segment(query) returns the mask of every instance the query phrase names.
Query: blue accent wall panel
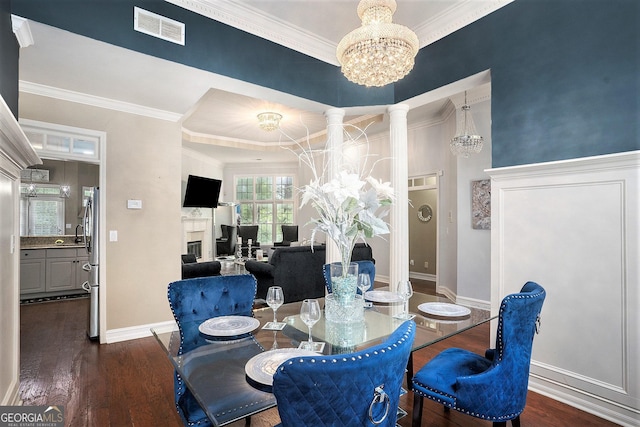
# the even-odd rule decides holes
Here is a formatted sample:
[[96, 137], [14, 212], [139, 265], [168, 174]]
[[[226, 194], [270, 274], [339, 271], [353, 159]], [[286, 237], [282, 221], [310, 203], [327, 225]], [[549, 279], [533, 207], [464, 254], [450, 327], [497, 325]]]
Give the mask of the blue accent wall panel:
[[0, 0], [0, 50], [1, 54], [0, 65], [0, 94], [8, 106], [14, 116], [18, 118], [18, 76], [19, 48], [18, 43], [12, 29], [10, 0]]
[[636, 0], [518, 0], [482, 19], [421, 50], [416, 61], [416, 67], [408, 77], [396, 84], [396, 103], [487, 69], [491, 70], [492, 92], [492, 167], [500, 167], [615, 153], [640, 149], [638, 100], [640, 96], [640, 2]]
[[[12, 13], [96, 39], [162, 58], [264, 86], [337, 107], [388, 104], [405, 100], [485, 70], [491, 70], [492, 86], [492, 167], [499, 167], [566, 159], [635, 150], [640, 149], [638, 100], [640, 96], [640, 0], [517, 0], [482, 19], [422, 49], [417, 56], [415, 69], [399, 83], [382, 88], [367, 88], [348, 82], [341, 74], [339, 68], [227, 26], [160, 0], [12, 0]], [[186, 23], [187, 46], [183, 47], [133, 31], [133, 5]]]
[[[227, 76], [334, 106], [388, 104], [393, 102], [393, 87], [378, 89], [368, 89], [346, 81], [337, 67], [236, 29], [161, 0], [13, 0], [13, 13], [84, 36], [175, 62]], [[183, 47], [133, 30], [133, 13], [135, 6], [186, 24], [186, 43]]]

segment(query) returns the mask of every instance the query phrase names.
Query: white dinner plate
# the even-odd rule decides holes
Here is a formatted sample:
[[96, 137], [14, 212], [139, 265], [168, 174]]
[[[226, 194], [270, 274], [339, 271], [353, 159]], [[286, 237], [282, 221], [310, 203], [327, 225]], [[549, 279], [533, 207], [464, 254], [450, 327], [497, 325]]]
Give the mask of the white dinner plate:
[[389, 303], [402, 302], [401, 298], [395, 293], [389, 291], [381, 290], [374, 290], [365, 292], [365, 299], [369, 301], [377, 302], [382, 303]]
[[239, 335], [251, 332], [259, 327], [260, 323], [258, 319], [246, 316], [221, 316], [206, 320], [206, 321], [199, 325], [199, 330], [202, 334], [214, 337], [226, 337]]
[[433, 302], [429, 302], [418, 305], [418, 310], [431, 315], [447, 317], [460, 317], [465, 316], [470, 314], [471, 312], [469, 308], [454, 304], [448, 303]]
[[294, 348], [286, 348], [284, 349], [279, 349], [266, 351], [251, 358], [245, 365], [245, 372], [248, 377], [257, 383], [270, 386], [273, 384], [273, 376], [280, 365], [285, 361], [294, 357], [319, 356], [316, 352]]

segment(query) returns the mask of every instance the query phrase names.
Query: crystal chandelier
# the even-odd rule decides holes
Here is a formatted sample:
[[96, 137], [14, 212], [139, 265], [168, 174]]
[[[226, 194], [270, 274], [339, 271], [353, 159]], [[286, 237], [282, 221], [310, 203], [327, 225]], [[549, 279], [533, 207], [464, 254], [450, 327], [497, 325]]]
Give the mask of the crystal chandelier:
[[467, 94], [465, 90], [465, 99], [464, 104], [461, 109], [462, 110], [458, 117], [458, 122], [456, 135], [452, 139], [450, 143], [450, 147], [453, 154], [466, 158], [468, 158], [471, 153], [478, 153], [482, 150], [483, 144], [483, 137], [478, 134], [472, 117], [470, 111], [470, 107], [467, 103]]
[[341, 65], [343, 74], [349, 81], [369, 87], [374, 86], [381, 87], [401, 79], [411, 71], [414, 65], [414, 59], [419, 49], [419, 42], [416, 34], [404, 26], [392, 23], [392, 16], [397, 6], [395, 0], [361, 0], [357, 9], [358, 15], [362, 21], [362, 26], [347, 34], [339, 43], [337, 49], [337, 57]]
[[278, 113], [272, 112], [264, 112], [257, 115], [258, 120], [260, 128], [266, 131], [272, 131], [278, 129], [281, 118], [282, 120], [282, 115]]

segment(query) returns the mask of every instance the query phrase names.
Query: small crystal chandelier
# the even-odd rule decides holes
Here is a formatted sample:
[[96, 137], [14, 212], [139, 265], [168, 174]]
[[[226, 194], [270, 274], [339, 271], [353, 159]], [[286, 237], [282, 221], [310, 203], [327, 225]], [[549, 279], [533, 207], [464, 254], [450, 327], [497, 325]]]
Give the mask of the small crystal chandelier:
[[264, 112], [257, 115], [258, 120], [260, 128], [266, 131], [272, 131], [278, 129], [281, 118], [282, 120], [282, 115], [278, 113], [272, 112]]
[[458, 122], [456, 135], [452, 139], [450, 143], [450, 147], [453, 154], [466, 158], [468, 158], [471, 153], [478, 153], [482, 150], [483, 144], [483, 137], [478, 134], [472, 117], [470, 111], [470, 107], [467, 103], [467, 93], [465, 90], [465, 99], [464, 104], [461, 109], [461, 114], [458, 115]]
[[341, 65], [343, 74], [349, 81], [369, 87], [374, 86], [381, 87], [401, 79], [411, 71], [414, 65], [414, 59], [419, 49], [419, 42], [416, 34], [404, 26], [392, 23], [392, 16], [397, 6], [395, 0], [361, 0], [357, 9], [358, 15], [362, 21], [362, 26], [347, 34], [339, 43], [337, 49], [337, 58]]

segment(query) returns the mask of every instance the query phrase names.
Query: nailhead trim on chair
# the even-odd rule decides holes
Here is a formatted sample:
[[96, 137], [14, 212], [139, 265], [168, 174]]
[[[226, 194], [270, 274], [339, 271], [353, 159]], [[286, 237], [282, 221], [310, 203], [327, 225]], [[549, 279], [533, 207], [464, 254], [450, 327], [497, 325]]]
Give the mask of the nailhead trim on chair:
[[[508, 296], [504, 298], [501, 304], [500, 311], [504, 308], [506, 302], [512, 299], [524, 299], [535, 298], [539, 297], [543, 291], [535, 294], [528, 294], [524, 295], [520, 294], [513, 294]], [[502, 326], [503, 320], [500, 316], [499, 323], [497, 328], [498, 334], [498, 342], [502, 342], [502, 330], [503, 330]], [[502, 360], [503, 356], [503, 352], [504, 346], [500, 346], [499, 357], [498, 355], [498, 360]], [[538, 317], [540, 314], [538, 312]]]
[[[371, 354], [377, 355], [379, 350], [375, 350], [370, 353], [368, 352], [363, 355], [352, 356], [349, 358], [345, 357], [339, 358], [333, 358], [329, 359], [325, 358], [319, 360], [323, 363], [327, 363], [328, 360], [332, 363], [356, 361], [362, 358], [362, 356], [370, 358]], [[397, 348], [399, 344], [404, 342], [408, 338], [409, 334], [413, 328], [412, 325], [405, 334], [395, 343], [391, 344], [385, 348], [380, 349], [380, 353], [384, 353], [388, 350], [391, 351]], [[303, 363], [305, 362], [316, 363], [317, 360], [314, 358], [310, 359], [302, 358], [294, 359], [296, 358], [288, 360], [279, 367], [279, 370], [283, 370], [285, 365], [291, 365], [295, 363]]]
[[[172, 314], [177, 323], [179, 328], [180, 338], [180, 344], [178, 350], [178, 356], [181, 356], [183, 352], [184, 336], [182, 328], [180, 327], [180, 323], [177, 319], [174, 306], [173, 305], [170, 296], [169, 287], [167, 290], [167, 297]], [[183, 381], [180, 375], [176, 371], [176, 379], [178, 383], [179, 388], [183, 390], [187, 388]], [[189, 426], [196, 426], [204, 424], [206, 422], [200, 420], [196, 422], [186, 420]], [[175, 403], [176, 410], [180, 415], [181, 413], [177, 400]], [[254, 278], [254, 296], [257, 289], [257, 283]], [[229, 289], [225, 286], [222, 290], [223, 293], [228, 293]], [[204, 291], [201, 291], [201, 296], [204, 297]], [[219, 306], [215, 305], [215, 309], [218, 310]], [[191, 280], [189, 279], [182, 279], [185, 280]]]
[[[476, 413], [465, 409], [459, 408], [455, 405], [451, 405], [451, 404], [433, 396], [427, 395], [418, 390], [414, 389], [414, 393], [427, 398], [445, 406], [474, 417], [492, 421], [505, 421], [510, 420], [521, 414], [522, 412], [506, 415], [499, 417], [490, 417], [483, 414]], [[435, 393], [452, 398], [455, 396], [449, 395], [425, 386], [421, 384], [419, 384], [423, 387]]]
[[[414, 393], [427, 398], [445, 406], [474, 417], [492, 421], [507, 421], [515, 418], [520, 415], [522, 411], [498, 417], [490, 417], [484, 414], [475, 413], [468, 410], [457, 407], [455, 403], [455, 396], [444, 393], [439, 390], [435, 390], [423, 384], [419, 383], [420, 386], [442, 396], [445, 396], [454, 400], [454, 404], [453, 405], [438, 398], [423, 393], [419, 390], [413, 389]], [[528, 294], [524, 295], [520, 294], [516, 294], [510, 295], [504, 298], [501, 304], [500, 310], [502, 311], [507, 302], [512, 299], [526, 299], [539, 297], [544, 291], [533, 294]], [[497, 329], [498, 333], [497, 342], [502, 342], [502, 329], [503, 318], [499, 317], [499, 324]], [[499, 365], [503, 357], [504, 346], [500, 346], [499, 356], [496, 364]]]

